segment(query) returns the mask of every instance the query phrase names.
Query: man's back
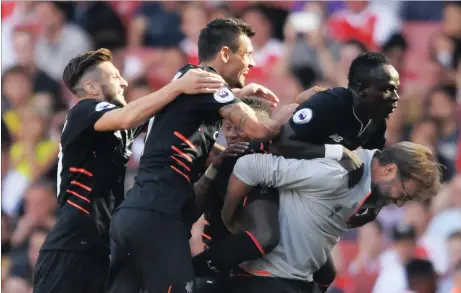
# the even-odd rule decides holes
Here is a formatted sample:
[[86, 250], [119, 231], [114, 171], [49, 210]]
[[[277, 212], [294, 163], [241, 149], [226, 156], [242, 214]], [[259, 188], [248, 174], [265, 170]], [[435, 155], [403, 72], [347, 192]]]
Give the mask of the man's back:
[[93, 125], [106, 111], [114, 109], [115, 105], [93, 99], [81, 100], [71, 109], [65, 123], [61, 140], [61, 151], [59, 155], [58, 172], [58, 197], [59, 211], [56, 225], [49, 234], [42, 249], [47, 250], [60, 249], [71, 250], [100, 249], [108, 245], [108, 232], [110, 217], [114, 204], [121, 201], [124, 196], [124, 186], [125, 166], [131, 154], [131, 146], [134, 136], [139, 134], [140, 129], [111, 132], [98, 132], [94, 130]]
[[[217, 137], [220, 119], [219, 108], [237, 101], [229, 88], [226, 87], [214, 94], [191, 95], [182, 95], [163, 109], [150, 121], [146, 138], [146, 142], [134, 186], [120, 207], [130, 207], [158, 211], [182, 218], [184, 205], [193, 202], [193, 187], [192, 183], [196, 181], [199, 174], [204, 171], [204, 164]], [[179, 77], [194, 66], [188, 65], [179, 71], [175, 78]], [[210, 67], [205, 69], [214, 72]]]
[[313, 144], [340, 144], [349, 149], [353, 150], [361, 146], [367, 149], [383, 148], [385, 141], [384, 134], [386, 130], [386, 124], [384, 118], [380, 121], [361, 121], [357, 116], [355, 112], [354, 107], [357, 102], [352, 93], [349, 89], [338, 87], [317, 93], [299, 106], [289, 123], [294, 132], [292, 139], [302, 141], [306, 141]]
[[[347, 229], [346, 222], [350, 216], [354, 214], [371, 192], [369, 167], [374, 151], [358, 150], [358, 154], [365, 163], [364, 175], [359, 183], [351, 189], [348, 188], [347, 172], [337, 161], [330, 159], [298, 160], [291, 160], [268, 155], [264, 157], [254, 158], [242, 163], [237, 163], [233, 174], [243, 181], [252, 180], [247, 172], [255, 172], [251, 167], [248, 171], [247, 164], [255, 165], [263, 173], [257, 176], [266, 177], [266, 183], [279, 187], [280, 199], [280, 220], [281, 240], [278, 246], [270, 253], [258, 260], [245, 263], [241, 266], [254, 275], [269, 275], [277, 277], [307, 281], [312, 281], [312, 274], [326, 262], [327, 256], [342, 235]], [[273, 170], [263, 171], [268, 168]]]

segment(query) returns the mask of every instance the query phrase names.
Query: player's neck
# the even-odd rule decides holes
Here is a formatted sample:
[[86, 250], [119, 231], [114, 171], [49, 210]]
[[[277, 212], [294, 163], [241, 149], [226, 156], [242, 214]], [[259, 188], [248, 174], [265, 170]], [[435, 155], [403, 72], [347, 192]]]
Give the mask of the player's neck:
[[199, 64], [200, 67], [209, 67], [216, 71], [219, 75], [222, 75], [222, 69], [219, 63], [214, 61], [204, 61]]

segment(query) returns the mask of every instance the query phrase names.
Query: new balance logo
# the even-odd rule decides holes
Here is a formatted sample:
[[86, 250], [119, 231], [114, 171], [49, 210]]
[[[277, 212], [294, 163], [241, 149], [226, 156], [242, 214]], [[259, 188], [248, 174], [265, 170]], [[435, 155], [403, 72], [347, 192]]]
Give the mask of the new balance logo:
[[342, 137], [337, 134], [334, 134], [328, 137], [332, 138], [331, 139], [337, 143], [340, 143], [343, 139], [343, 137]]

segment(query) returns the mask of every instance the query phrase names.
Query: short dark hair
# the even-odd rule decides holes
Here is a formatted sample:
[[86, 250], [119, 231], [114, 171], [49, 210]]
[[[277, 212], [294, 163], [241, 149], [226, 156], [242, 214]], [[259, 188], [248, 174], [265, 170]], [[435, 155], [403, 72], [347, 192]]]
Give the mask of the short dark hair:
[[109, 61], [110, 63], [112, 60], [112, 54], [110, 50], [103, 48], [93, 51], [89, 51], [83, 54], [77, 56], [71, 59], [65, 68], [62, 77], [65, 85], [73, 94], [77, 95], [77, 91], [75, 87], [85, 73], [93, 69], [98, 65], [103, 62]]
[[395, 33], [397, 34], [393, 34], [385, 43], [382, 48], [382, 52], [385, 53], [386, 53], [393, 49], [394, 48], [399, 48], [405, 51], [408, 47], [408, 43], [403, 35], [399, 33]]
[[421, 259], [412, 259], [406, 264], [406, 268], [407, 278], [410, 279], [418, 278], [422, 279], [427, 278], [427, 277], [436, 275], [436, 273], [434, 267], [430, 261]]
[[355, 87], [359, 84], [369, 85], [370, 81], [370, 71], [381, 66], [390, 64], [387, 58], [383, 54], [375, 52], [365, 52], [354, 59], [351, 64], [348, 75], [349, 84], [348, 87]]
[[251, 96], [242, 98], [240, 100], [249, 106], [254, 110], [257, 112], [260, 112], [268, 114], [270, 117], [271, 115], [271, 111], [269, 103], [255, 96]]
[[217, 18], [210, 22], [206, 27], [201, 30], [198, 43], [199, 58], [200, 62], [209, 60], [216, 56], [223, 46], [228, 46], [235, 53], [239, 48], [239, 42], [238, 38], [242, 35], [246, 35], [250, 38], [254, 36], [255, 34], [251, 27], [238, 18]]

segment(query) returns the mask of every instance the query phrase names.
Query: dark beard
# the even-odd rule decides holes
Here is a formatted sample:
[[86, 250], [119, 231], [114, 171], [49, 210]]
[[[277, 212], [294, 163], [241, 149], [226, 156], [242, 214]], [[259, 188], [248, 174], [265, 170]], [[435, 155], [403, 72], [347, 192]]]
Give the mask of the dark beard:
[[365, 202], [362, 207], [365, 208], [369, 208], [382, 207], [389, 204], [390, 200], [388, 196], [382, 193], [379, 188], [376, 184], [372, 184], [371, 189], [371, 194]]

